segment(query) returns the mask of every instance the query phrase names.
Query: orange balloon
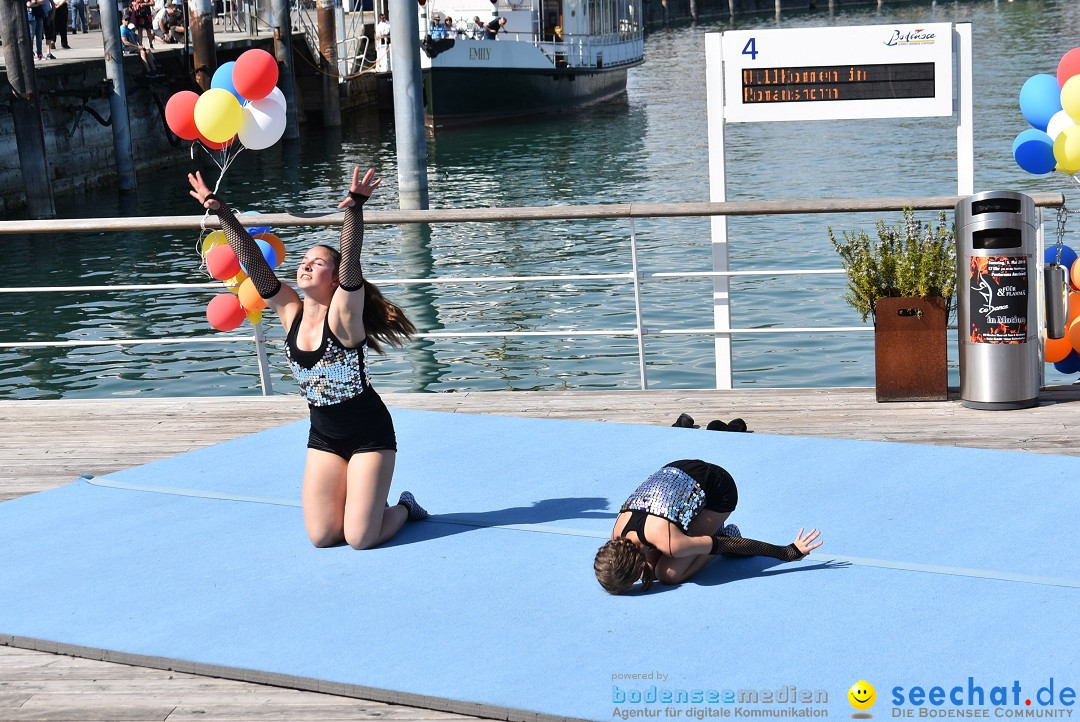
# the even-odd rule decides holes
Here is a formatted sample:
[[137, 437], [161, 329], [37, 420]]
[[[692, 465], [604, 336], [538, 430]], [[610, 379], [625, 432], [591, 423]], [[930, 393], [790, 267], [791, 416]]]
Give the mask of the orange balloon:
[[238, 292], [238, 296], [240, 303], [247, 312], [260, 311], [267, 306], [265, 301], [255, 288], [254, 283], [249, 277], [241, 283]]
[[1068, 295], [1068, 312], [1066, 324], [1070, 323], [1080, 316], [1080, 292], [1071, 291]]
[[1069, 280], [1073, 291], [1080, 291], [1080, 263], [1074, 262], [1071, 267], [1069, 275]]
[[1080, 321], [1075, 321], [1067, 325], [1066, 338], [1070, 343], [1072, 349], [1080, 349]]
[[1051, 339], [1047, 337], [1044, 331], [1044, 345], [1045, 361], [1048, 363], [1055, 363], [1063, 360], [1068, 357], [1073, 350], [1072, 342], [1068, 331], [1062, 339]]
[[264, 232], [254, 236], [254, 238], [264, 240], [272, 246], [276, 255], [276, 261], [275, 268], [281, 265], [285, 257], [286, 250], [283, 241], [275, 234], [268, 232]]

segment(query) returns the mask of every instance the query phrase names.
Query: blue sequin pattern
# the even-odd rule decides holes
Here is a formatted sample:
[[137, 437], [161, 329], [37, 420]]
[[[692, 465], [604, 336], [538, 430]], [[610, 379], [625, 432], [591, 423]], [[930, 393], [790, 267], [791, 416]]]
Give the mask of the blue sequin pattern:
[[695, 479], [680, 469], [673, 467], [665, 467], [651, 475], [635, 490], [622, 506], [620, 511], [640, 510], [666, 519], [679, 525], [686, 532], [691, 521], [701, 508], [705, 499], [705, 492]]
[[365, 360], [366, 350], [366, 342], [354, 349], [345, 349], [331, 336], [327, 338], [325, 351], [320, 359], [309, 369], [296, 362], [286, 342], [286, 356], [302, 393], [311, 406], [327, 406], [349, 400], [360, 395], [368, 385]]

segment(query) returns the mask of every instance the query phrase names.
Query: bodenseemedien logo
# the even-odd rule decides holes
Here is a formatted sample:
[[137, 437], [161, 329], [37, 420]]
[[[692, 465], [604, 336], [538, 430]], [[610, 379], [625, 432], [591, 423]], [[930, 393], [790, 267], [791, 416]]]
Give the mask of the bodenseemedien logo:
[[873, 714], [867, 712], [874, 704], [876, 700], [876, 691], [874, 687], [864, 680], [861, 680], [850, 688], [847, 695], [849, 702], [857, 712], [852, 714], [850, 718], [857, 719], [873, 719]]

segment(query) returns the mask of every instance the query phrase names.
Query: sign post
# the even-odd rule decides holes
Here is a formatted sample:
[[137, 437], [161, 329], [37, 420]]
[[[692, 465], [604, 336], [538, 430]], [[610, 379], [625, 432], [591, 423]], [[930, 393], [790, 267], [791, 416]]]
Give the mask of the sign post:
[[[973, 163], [970, 24], [919, 24], [734, 31], [706, 35], [706, 67], [711, 202], [726, 202], [725, 122], [755, 122], [957, 116], [958, 196], [973, 193]], [[715, 338], [717, 389], [732, 388], [730, 333], [720, 331]], [[729, 276], [714, 276], [714, 329], [730, 329]], [[726, 216], [715, 216], [712, 221], [713, 272], [728, 272]], [[954, 99], [954, 64], [958, 80]]]

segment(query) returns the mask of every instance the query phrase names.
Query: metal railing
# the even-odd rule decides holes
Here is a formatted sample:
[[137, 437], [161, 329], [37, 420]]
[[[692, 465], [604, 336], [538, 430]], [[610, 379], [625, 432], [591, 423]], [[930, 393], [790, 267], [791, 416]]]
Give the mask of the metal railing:
[[[759, 277], [844, 274], [844, 269], [761, 269], [734, 271], [682, 271], [642, 272], [639, 267], [635, 219], [842, 213], [896, 211], [909, 207], [918, 210], [951, 210], [962, 198], [951, 196], [893, 198], [726, 202], [714, 203], [657, 203], [508, 208], [472, 208], [405, 211], [368, 211], [364, 216], [366, 225], [395, 225], [428, 223], [611, 219], [626, 219], [629, 223], [629, 271], [616, 273], [490, 276], [451, 276], [420, 278], [371, 278], [380, 285], [423, 285], [527, 283], [558, 281], [600, 281], [630, 285], [633, 294], [634, 326], [625, 328], [532, 330], [527, 331], [418, 332], [417, 339], [537, 337], [636, 337], [640, 387], [648, 389], [645, 343], [646, 336], [693, 335], [729, 338], [733, 335], [859, 332], [873, 332], [873, 326], [781, 327], [755, 328], [690, 328], [652, 329], [644, 327], [641, 289], [644, 281], [680, 278]], [[0, 222], [0, 235], [148, 230], [197, 230], [218, 225], [216, 220], [197, 216], [174, 217], [104, 218]], [[264, 396], [272, 392], [265, 341], [284, 337], [264, 334], [258, 323], [250, 335], [223, 334], [83, 341], [21, 342], [0, 343], [0, 349], [63, 348], [86, 346], [129, 346], [145, 344], [202, 344], [253, 343], [259, 361], [260, 379]], [[220, 281], [194, 284], [161, 284], [0, 287], [0, 294], [15, 294], [220, 289]], [[342, 225], [343, 213], [320, 214], [244, 214], [238, 217], [248, 226], [334, 227]], [[1030, 194], [1038, 208], [1065, 206], [1064, 195], [1059, 193]]]
[[[335, 8], [336, 28], [336, 43], [339, 80], [363, 72], [376, 64], [376, 59], [368, 59], [369, 47], [369, 38], [364, 33], [364, 11], [360, 10], [345, 13], [341, 7]], [[317, 59], [322, 56], [316, 11], [309, 0], [293, 0], [290, 10], [290, 14], [293, 30], [302, 33], [312, 56]]]

